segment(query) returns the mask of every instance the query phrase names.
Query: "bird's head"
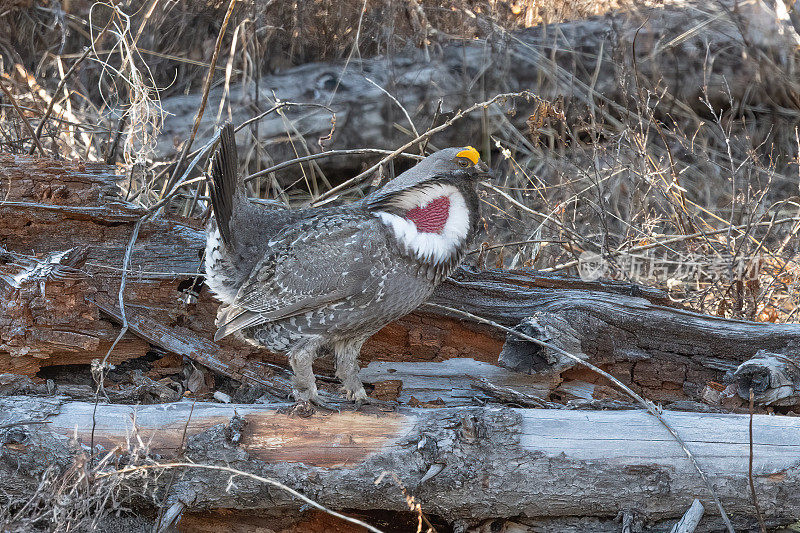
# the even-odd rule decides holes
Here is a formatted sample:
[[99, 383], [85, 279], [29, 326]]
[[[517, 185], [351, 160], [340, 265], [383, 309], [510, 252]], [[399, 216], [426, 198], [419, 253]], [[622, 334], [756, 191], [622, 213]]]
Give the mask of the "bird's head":
[[474, 189], [476, 182], [489, 176], [488, 166], [480, 160], [480, 156], [476, 149], [470, 146], [443, 149], [423, 159], [416, 165], [389, 182], [381, 188], [369, 195], [366, 200], [370, 206], [377, 206], [392, 203], [399, 199], [404, 197], [406, 193], [433, 183], [448, 183], [460, 188], [467, 187]]
[[459, 180], [470, 182], [488, 176], [489, 168], [480, 158], [478, 151], [471, 146], [450, 148], [436, 152], [420, 161], [417, 165], [401, 176], [416, 176], [422, 178], [439, 177], [452, 180]]
[[489, 176], [489, 169], [472, 146], [441, 150], [423, 159], [416, 165], [364, 199], [365, 207], [376, 214], [392, 231], [399, 244], [407, 253], [424, 262], [436, 265], [457, 262], [477, 230], [478, 216], [478, 201], [476, 186], [478, 181]]

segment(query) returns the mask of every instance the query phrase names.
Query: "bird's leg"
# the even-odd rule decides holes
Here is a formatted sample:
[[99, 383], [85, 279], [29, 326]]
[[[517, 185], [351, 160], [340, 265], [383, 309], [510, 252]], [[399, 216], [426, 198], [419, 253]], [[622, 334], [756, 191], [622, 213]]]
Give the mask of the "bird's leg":
[[336, 363], [336, 375], [341, 381], [348, 400], [355, 401], [358, 405], [368, 401], [368, 397], [365, 391], [362, 383], [358, 377], [359, 368], [358, 361], [358, 357], [365, 339], [354, 340], [335, 343], [334, 348]]
[[315, 379], [313, 372], [313, 361], [320, 346], [320, 342], [316, 340], [310, 340], [299, 343], [288, 352], [288, 359], [293, 372], [292, 380], [293, 390], [293, 395], [297, 403], [307, 403], [318, 401], [318, 394]]
[[308, 416], [315, 411], [314, 406], [333, 411], [339, 411], [335, 407], [331, 407], [319, 397], [313, 370], [313, 362], [322, 344], [319, 339], [310, 339], [295, 346], [288, 354], [289, 362], [293, 372], [292, 380], [293, 392], [296, 404], [292, 410], [302, 416]]

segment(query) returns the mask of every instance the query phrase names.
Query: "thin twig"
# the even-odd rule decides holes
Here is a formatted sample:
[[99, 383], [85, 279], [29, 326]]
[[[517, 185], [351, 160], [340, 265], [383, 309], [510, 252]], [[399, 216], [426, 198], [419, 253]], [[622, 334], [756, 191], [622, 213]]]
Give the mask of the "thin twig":
[[[322, 104], [289, 102], [278, 103], [267, 110], [243, 122], [233, 130], [236, 132], [274, 112], [281, 110], [282, 108], [294, 106], [317, 107], [325, 110], [334, 113], [332, 109]], [[264, 174], [302, 162], [320, 157], [324, 157], [327, 155], [335, 155], [342, 151], [332, 151], [312, 155], [305, 158], [294, 159], [280, 164], [247, 177], [246, 182]], [[207, 145], [188, 154], [183, 159], [195, 158], [207, 149]], [[178, 184], [174, 185], [168, 195], [174, 193], [180, 185], [180, 180], [178, 180]], [[171, 165], [162, 170], [159, 174], [158, 178], [170, 169]], [[132, 196], [131, 201], [137, 198], [141, 190]], [[218, 134], [211, 140], [215, 143], [218, 138]], [[383, 150], [378, 153], [388, 153], [388, 151]], [[177, 166], [172, 171], [177, 172]], [[366, 150], [365, 153], [371, 153]]]
[[[636, 84], [639, 100], [639, 106], [648, 111], [649, 124], [653, 124], [661, 139], [668, 156], [668, 160], [673, 180], [673, 184], [677, 186], [678, 195], [680, 199], [682, 211], [688, 215], [688, 211], [686, 208], [684, 189], [680, 186], [680, 178], [674, 160], [670, 146], [657, 119], [653, 116], [654, 112], [646, 104], [646, 99], [640, 83], [640, 76], [637, 59], [636, 43], [640, 32], [650, 20], [649, 14], [644, 20], [636, 31], [631, 45], [632, 51], [631, 55], [634, 74], [634, 80]], [[677, 210], [671, 202], [669, 202], [678, 221], [678, 225], [686, 234], [687, 230], [687, 225], [681, 212]]]
[[[439, 98], [436, 108], [433, 115], [429, 129], [435, 127], [437, 121], [442, 111], [443, 102], [443, 98]], [[427, 149], [428, 144], [430, 141], [430, 137], [422, 143], [421, 150], [421, 154], [424, 154]]]
[[[182, 187], [196, 181], [188, 179], [191, 170], [195, 168], [202, 156], [213, 147], [218, 142], [219, 136], [219, 131], [215, 136], [199, 150], [189, 165], [181, 176], [166, 195], [153, 205], [148, 208], [148, 214], [152, 216], [174, 197]], [[198, 180], [203, 181], [202, 177]]]
[[533, 239], [527, 240], [510, 242], [489, 246], [483, 246], [470, 251], [465, 255], [468, 255], [500, 248], [516, 246], [523, 246], [528, 244], [541, 243], [545, 243], [566, 244], [568, 241], [563, 241], [548, 239]]
[[761, 533], [765, 533], [767, 532], [763, 516], [758, 501], [753, 478], [754, 447], [753, 442], [753, 428], [754, 406], [754, 392], [752, 387], [750, 387], [749, 392], [749, 452], [748, 475], [749, 484], [752, 500], [757, 516]]
[[408, 506], [410, 511], [417, 514], [418, 522], [416, 533], [422, 533], [422, 529], [423, 521], [428, 527], [425, 533], [436, 533], [436, 529], [422, 511], [422, 506], [416, 499], [406, 488], [395, 471], [383, 471], [373, 483], [376, 487], [380, 484], [386, 476], [391, 477], [395, 484], [400, 490], [406, 500]]
[[46, 154], [44, 149], [30, 124], [30, 123], [20, 108], [15, 98], [8, 88], [6, 86], [1, 76], [0, 78], [0, 87], [15, 109], [16, 112], [20, 118], [40, 153], [44, 157]]
[[334, 115], [335, 115], [334, 111], [328, 106], [323, 104], [313, 103], [281, 101], [277, 103], [269, 109], [245, 121], [234, 129], [235, 133], [239, 131], [250, 124], [258, 121], [267, 115], [280, 110], [286, 107], [300, 106], [305, 107], [315, 107], [323, 109]]
[[[59, 94], [61, 93], [66, 82], [80, 64], [88, 55], [92, 48], [87, 46], [80, 57], [74, 62], [61, 79], [52, 96], [49, 101], [48, 106], [35, 131], [35, 139], [40, 139], [41, 133], [54, 107]], [[32, 145], [27, 154], [32, 155], [36, 147]], [[109, 25], [102, 31], [105, 32]], [[98, 38], [102, 37], [102, 33]]]
[[366, 12], [367, 4], [367, 0], [364, 0], [360, 11], [359, 18], [353, 43], [353, 45], [344, 63], [344, 65], [328, 100], [328, 105], [332, 104], [333, 100], [337, 93], [343, 77], [355, 53], [358, 52], [359, 59], [361, 59], [360, 49], [359, 48], [363, 19]]
[[[272, 166], [257, 172], [246, 177], [244, 181], [248, 182], [254, 179], [285, 168], [308, 161], [316, 159], [334, 156], [357, 155], [383, 155], [395, 153], [393, 151], [378, 149], [349, 149], [347, 150], [332, 150], [309, 155], [289, 160]], [[418, 160], [423, 158], [422, 156], [406, 153], [402, 153], [398, 155]]]
[[[256, 122], [268, 115], [285, 107], [295, 106], [318, 107], [326, 110], [333, 114], [333, 110], [329, 107], [322, 104], [312, 103], [302, 103], [283, 101], [277, 103], [267, 110], [251, 118], [246, 120], [234, 128], [234, 132], [239, 132], [239, 131], [252, 123]], [[195, 157], [203, 149], [198, 149], [186, 155], [185, 159], [183, 160]], [[167, 169], [171, 168], [167, 165]], [[160, 173], [164, 173], [163, 169]]]
[[153, 13], [157, 5], [158, 0], [152, 0], [152, 1], [140, 24], [132, 43], [132, 47], [136, 47], [141, 36], [144, 28], [146, 24], [149, 20]]
[[128, 467], [109, 472], [102, 473], [97, 475], [96, 480], [114, 475], [120, 475], [145, 470], [179, 468], [194, 468], [220, 471], [249, 478], [275, 487], [286, 492], [299, 499], [308, 505], [331, 515], [335, 517], [364, 528], [373, 533], [384, 533], [379, 529], [365, 522], [345, 515], [332, 510], [307, 497], [294, 489], [275, 480], [263, 477], [229, 467], [224, 466], [201, 464], [179, 462], [169, 463], [157, 464]]
[[[166, 503], [172, 488], [174, 481], [176, 472], [172, 470], [171, 476], [165, 490], [161, 506], [159, 510], [157, 523], [154, 528], [154, 532], [160, 532], [162, 528], [162, 522], [166, 508]], [[186, 439], [188, 431], [188, 427], [190, 423], [197, 400], [196, 397], [192, 403], [188, 417], [184, 426], [178, 456], [185, 454]], [[164, 527], [168, 527], [171, 525], [167, 523]]]
[[[680, 242], [697, 238], [711, 236], [725, 233], [730, 229], [727, 227], [722, 229], [681, 235], [667, 239], [650, 243], [645, 245], [636, 246], [622, 250], [609, 251], [610, 255], [630, 254], [648, 250], [658, 247], [665, 247], [669, 244]], [[765, 221], [753, 224], [744, 224], [736, 226], [730, 228], [737, 231], [750, 226], [757, 227], [774, 225], [800, 221], [800, 217], [789, 217], [771, 221]], [[549, 272], [563, 270], [580, 264], [578, 260], [573, 260], [555, 266], [541, 269], [540, 270], [544, 272]]]
[[[61, 79], [55, 90], [46, 110], [37, 127], [35, 133], [35, 140], [39, 140], [43, 129], [53, 110], [58, 96], [63, 89], [68, 80], [94, 47], [95, 46], [87, 46], [82, 53], [67, 71]], [[110, 26], [113, 19], [111, 17], [101, 32], [94, 41], [96, 43], [102, 39]], [[29, 149], [29, 156], [33, 153], [34, 148]]]
[[686, 444], [677, 432], [664, 418], [658, 407], [651, 400], [646, 400], [615, 377], [589, 362], [559, 347], [507, 327], [493, 321], [468, 312], [447, 306], [428, 302], [423, 305], [460, 315], [497, 328], [517, 337], [557, 352], [603, 376], [630, 396], [640, 404], [665, 427], [679, 444], [701, 477], [706, 487], [710, 493], [730, 533], [735, 533], [733, 526], [708, 478]]
[[442, 124], [429, 130], [395, 150], [375, 164], [356, 176], [345, 181], [322, 194], [311, 205], [317, 204], [339, 192], [351, 186], [358, 184], [370, 176], [388, 162], [411, 147], [428, 139], [437, 133], [446, 129], [457, 121], [476, 110], [490, 106], [498, 101], [518, 97], [531, 98], [540, 99], [528, 90], [517, 92], [501, 93], [488, 100], [474, 104], [465, 109], [458, 112]]
[[131, 256], [143, 222], [145, 218], [141, 217], [135, 224], [132, 231], [128, 246], [126, 248], [123, 263], [123, 267], [118, 294], [118, 303], [120, 307], [120, 311], [122, 320], [122, 330], [109, 349], [100, 365], [105, 366], [112, 351], [127, 330], [128, 324], [124, 303], [124, 295]]
[[[399, 101], [395, 96], [390, 93], [376, 82], [369, 78], [365, 76], [364, 79], [371, 84], [377, 88], [382, 92], [396, 104], [400, 109], [403, 113], [410, 126], [413, 133], [418, 138], [420, 135], [416, 128], [410, 115], [406, 109]], [[423, 154], [424, 152], [424, 143], [420, 143], [420, 153]]]
[[542, 223], [551, 222], [556, 225], [562, 230], [570, 235], [577, 240], [585, 243], [589, 242], [585, 237], [566, 226], [552, 216], [555, 211], [554, 209], [550, 215], [543, 214], [527, 206], [516, 200], [507, 193], [487, 181], [481, 181], [480, 185], [495, 192], [520, 209], [542, 219]]
[[103, 388], [103, 378], [105, 366], [112, 352], [118, 343], [127, 332], [128, 328], [128, 322], [124, 302], [124, 294], [132, 251], [139, 234], [140, 229], [145, 217], [140, 217], [134, 226], [128, 246], [126, 248], [123, 261], [122, 272], [118, 294], [118, 301], [120, 309], [122, 324], [119, 334], [109, 348], [99, 368], [100, 375], [95, 396], [95, 401], [92, 416], [92, 427], [90, 439], [90, 461], [93, 461], [94, 453], [94, 435], [96, 427], [96, 413], [99, 401], [100, 392]]

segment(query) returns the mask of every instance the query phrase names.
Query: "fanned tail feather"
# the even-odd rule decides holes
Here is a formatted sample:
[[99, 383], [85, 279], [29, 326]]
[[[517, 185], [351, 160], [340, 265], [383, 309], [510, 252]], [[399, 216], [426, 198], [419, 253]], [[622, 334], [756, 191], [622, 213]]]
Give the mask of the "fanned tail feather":
[[229, 250], [232, 246], [232, 237], [230, 227], [230, 222], [237, 193], [240, 186], [238, 172], [238, 156], [233, 125], [227, 122], [221, 131], [220, 136], [220, 141], [211, 166], [210, 195], [213, 210], [218, 228], [224, 244]]

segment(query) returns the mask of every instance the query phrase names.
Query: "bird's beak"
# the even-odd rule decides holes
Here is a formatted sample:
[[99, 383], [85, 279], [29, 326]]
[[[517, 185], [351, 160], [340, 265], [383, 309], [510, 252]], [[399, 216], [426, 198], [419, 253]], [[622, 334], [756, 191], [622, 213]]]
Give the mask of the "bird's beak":
[[478, 181], [482, 181], [492, 177], [493, 174], [487, 164], [480, 159], [476, 166], [477, 172], [475, 176]]

